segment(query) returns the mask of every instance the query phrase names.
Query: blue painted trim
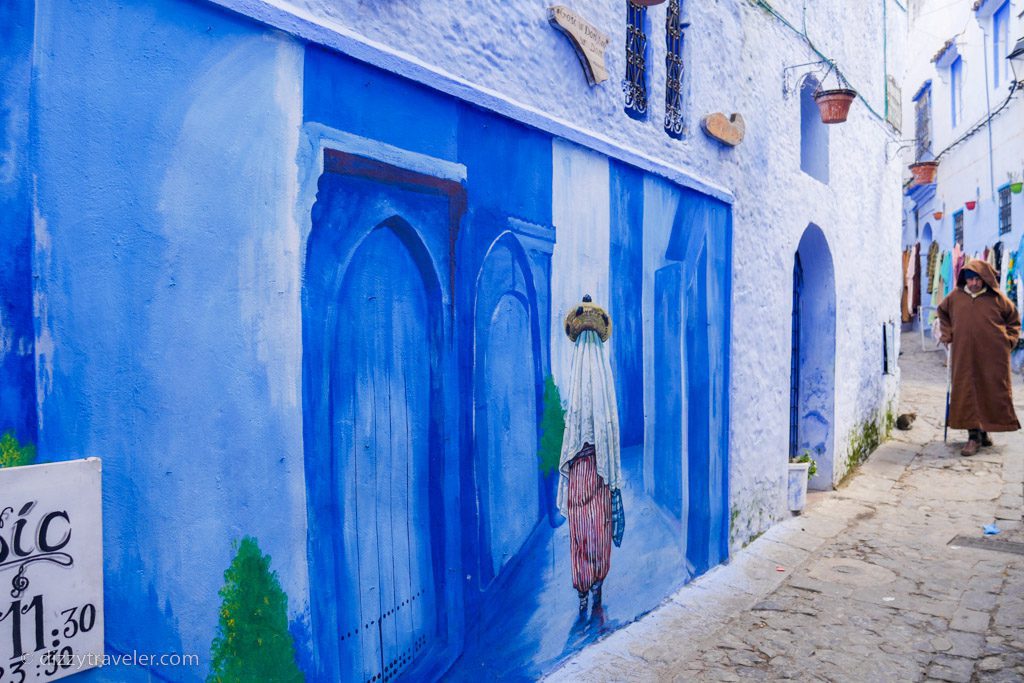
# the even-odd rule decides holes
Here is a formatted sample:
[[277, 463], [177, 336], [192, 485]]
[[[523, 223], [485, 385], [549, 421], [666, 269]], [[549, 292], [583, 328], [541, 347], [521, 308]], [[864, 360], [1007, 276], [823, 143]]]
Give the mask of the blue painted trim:
[[975, 11], [976, 19], [980, 21], [988, 18], [992, 16], [1004, 6], [1009, 4], [1009, 0], [984, 0]]
[[915, 186], [909, 189], [906, 194], [914, 203], [915, 209], [934, 198], [936, 194], [937, 184], [934, 183], [930, 184]]
[[941, 53], [933, 60], [935, 64], [936, 68], [949, 68], [953, 62], [959, 55], [958, 47], [955, 41], [954, 41]]
[[342, 26], [327, 26], [311, 16], [301, 16], [263, 0], [207, 0], [214, 4], [305, 40], [345, 54], [353, 58], [407, 78], [499, 114], [663, 177], [681, 186], [695, 190], [729, 204], [735, 202], [732, 192], [710, 180], [668, 164], [633, 148], [625, 147], [608, 137], [599, 133], [580, 129], [570, 122], [554, 117], [529, 105], [514, 101], [497, 92], [469, 82], [408, 55], [367, 39]]
[[381, 161], [390, 165], [446, 180], [465, 182], [467, 178], [467, 170], [465, 165], [448, 161], [424, 154], [393, 146], [375, 139], [367, 138], [310, 121], [302, 127], [320, 154], [327, 148]]
[[932, 83], [932, 79], [927, 79], [919, 88], [918, 90], [912, 98], [912, 102], [917, 102], [931, 87]]

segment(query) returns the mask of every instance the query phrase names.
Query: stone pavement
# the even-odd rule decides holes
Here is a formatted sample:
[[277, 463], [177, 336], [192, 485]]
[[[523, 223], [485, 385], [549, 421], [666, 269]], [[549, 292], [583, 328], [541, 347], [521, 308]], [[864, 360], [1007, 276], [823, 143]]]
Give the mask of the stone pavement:
[[[904, 334], [901, 359], [902, 385], [900, 413], [915, 410], [919, 416], [911, 431], [895, 433], [838, 491], [813, 495], [804, 514], [776, 525], [723, 566], [694, 581], [649, 615], [581, 652], [550, 675], [549, 681], [737, 681], [741, 680], [860, 681], [1024, 681], [1024, 555], [1004, 551], [1014, 547], [995, 543], [1024, 543], [1024, 434], [994, 434], [995, 445], [969, 459], [958, 456], [965, 434], [951, 431], [949, 445], [943, 444], [942, 424], [945, 393], [944, 353], [921, 351], [918, 337]], [[983, 537], [982, 526], [996, 522], [1003, 532], [994, 537]], [[1024, 386], [1015, 384], [1018, 415], [1024, 415]], [[989, 543], [982, 549], [966, 545], [973, 542]]]

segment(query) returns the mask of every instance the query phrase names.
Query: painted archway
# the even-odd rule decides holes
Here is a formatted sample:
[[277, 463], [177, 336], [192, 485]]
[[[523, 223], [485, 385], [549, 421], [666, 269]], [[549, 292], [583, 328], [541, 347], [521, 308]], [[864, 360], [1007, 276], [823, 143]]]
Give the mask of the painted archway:
[[815, 489], [831, 489], [834, 482], [835, 392], [836, 305], [834, 265], [826, 237], [819, 227], [811, 223], [804, 232], [794, 256], [790, 416], [790, 450], [792, 455], [810, 448], [818, 465], [818, 474], [809, 481], [809, 487]]
[[459, 582], [446, 580], [447, 553], [458, 553], [452, 511], [459, 484], [447, 474], [448, 450], [444, 435], [454, 430], [448, 351], [449, 324], [443, 260], [463, 198], [459, 185], [328, 150], [312, 215], [312, 231], [307, 245], [303, 295], [303, 411], [311, 589], [317, 597], [310, 606], [317, 677], [327, 680], [383, 680], [401, 675], [426, 676], [445, 666], [455, 647], [449, 615], [458, 604]]
[[541, 477], [536, 455], [538, 446], [539, 394], [542, 385], [539, 320], [534, 283], [524, 251], [512, 233], [505, 233], [493, 243], [483, 262], [476, 286], [474, 388], [474, 426], [476, 485], [480, 519], [480, 558], [481, 586], [487, 586], [518, 553], [542, 516]]

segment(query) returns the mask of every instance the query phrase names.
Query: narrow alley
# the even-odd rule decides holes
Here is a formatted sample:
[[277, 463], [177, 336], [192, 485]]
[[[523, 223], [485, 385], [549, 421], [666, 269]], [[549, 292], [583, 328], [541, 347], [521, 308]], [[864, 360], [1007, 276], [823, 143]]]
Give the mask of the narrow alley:
[[[911, 431], [899, 431], [834, 492], [814, 494], [804, 514], [775, 526], [737, 555], [735, 560], [686, 586], [656, 611], [590, 648], [552, 674], [549, 681], [723, 681], [783, 679], [841, 681], [1018, 681], [1024, 679], [1024, 533], [1021, 528], [1024, 437], [1020, 432], [995, 435], [995, 445], [969, 460], [959, 455], [964, 433], [950, 431], [948, 444], [943, 443], [944, 368], [942, 351], [923, 351], [917, 334], [903, 335], [901, 411], [918, 413]], [[1024, 388], [1015, 376], [1016, 410], [1024, 409]], [[1001, 532], [986, 537], [982, 528], [994, 523]]]

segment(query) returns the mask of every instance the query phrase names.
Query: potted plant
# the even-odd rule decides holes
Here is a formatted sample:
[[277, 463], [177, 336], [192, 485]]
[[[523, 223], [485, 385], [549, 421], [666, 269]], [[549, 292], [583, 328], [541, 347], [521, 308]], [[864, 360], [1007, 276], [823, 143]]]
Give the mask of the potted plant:
[[933, 218], [938, 221], [942, 219], [945, 212], [941, 211], [936, 211], [934, 212], [933, 213]]
[[839, 87], [831, 89], [824, 89], [819, 85], [813, 95], [815, 101], [819, 108], [819, 112], [823, 123], [828, 124], [833, 124], [845, 122], [848, 116], [849, 110], [853, 101], [857, 96], [856, 91], [851, 88], [841, 73], [835, 69], [834, 63], [828, 61], [829, 69], [822, 81], [826, 80], [834, 69]]
[[819, 89], [814, 94], [814, 98], [819, 108], [820, 115], [823, 123], [828, 124], [842, 123], [847, 120], [849, 111], [853, 101], [857, 95], [855, 90], [847, 88], [838, 88], [826, 90]]
[[973, 211], [975, 208], [977, 204], [976, 200], [970, 200], [965, 202], [965, 206], [969, 211]]
[[788, 492], [787, 499], [790, 511], [798, 516], [802, 511], [806, 503], [806, 496], [808, 480], [817, 473], [817, 464], [813, 457], [813, 452], [809, 449], [804, 449], [799, 455], [790, 457], [788, 468]]
[[1024, 190], [1024, 182], [1022, 182], [1020, 174], [1011, 171], [1008, 175], [1009, 177], [1010, 189], [1013, 194], [1021, 194], [1022, 190]]
[[915, 185], [933, 184], [936, 180], [936, 175], [939, 161], [920, 161], [909, 165], [909, 168], [913, 175], [913, 180]]

